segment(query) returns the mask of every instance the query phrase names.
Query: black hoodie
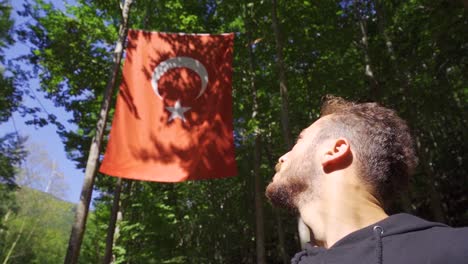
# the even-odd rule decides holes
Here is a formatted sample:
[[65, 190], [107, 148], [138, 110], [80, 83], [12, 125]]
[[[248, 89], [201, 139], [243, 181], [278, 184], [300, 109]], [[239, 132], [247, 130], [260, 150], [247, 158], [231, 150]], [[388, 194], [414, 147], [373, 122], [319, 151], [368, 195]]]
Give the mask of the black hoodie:
[[328, 249], [317, 247], [307, 244], [305, 250], [296, 254], [290, 263], [311, 264], [387, 264], [417, 264], [421, 263], [430, 264], [468, 264], [468, 228], [453, 228], [440, 223], [429, 222], [408, 214], [396, 214], [372, 225], [354, 232], [341, 239]]

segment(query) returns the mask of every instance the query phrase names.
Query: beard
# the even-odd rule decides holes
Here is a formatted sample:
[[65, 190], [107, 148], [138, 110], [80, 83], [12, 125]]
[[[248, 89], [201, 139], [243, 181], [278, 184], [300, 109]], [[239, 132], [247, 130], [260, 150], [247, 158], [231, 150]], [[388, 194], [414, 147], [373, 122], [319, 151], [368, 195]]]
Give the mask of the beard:
[[280, 173], [280, 169], [281, 165], [279, 163], [276, 165], [276, 169], [279, 175], [277, 175], [278, 177], [267, 186], [265, 194], [272, 204], [278, 207], [286, 209], [294, 214], [298, 214], [299, 212], [297, 204], [299, 199], [299, 195], [310, 189], [311, 185], [311, 179], [306, 176], [300, 176], [303, 175], [298, 168], [292, 172], [285, 170]]

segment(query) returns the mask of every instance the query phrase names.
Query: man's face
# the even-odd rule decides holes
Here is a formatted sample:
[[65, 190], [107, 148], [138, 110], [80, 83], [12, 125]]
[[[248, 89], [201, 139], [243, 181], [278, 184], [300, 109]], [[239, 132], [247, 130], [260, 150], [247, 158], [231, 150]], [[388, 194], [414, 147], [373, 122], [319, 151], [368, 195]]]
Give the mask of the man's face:
[[280, 158], [275, 168], [276, 172], [271, 183], [267, 186], [266, 195], [275, 206], [282, 207], [294, 212], [298, 213], [298, 203], [304, 195], [313, 196], [315, 192], [317, 177], [322, 172], [317, 157], [317, 146], [314, 139], [322, 124], [321, 118], [310, 126], [302, 131], [295, 146], [287, 153]]

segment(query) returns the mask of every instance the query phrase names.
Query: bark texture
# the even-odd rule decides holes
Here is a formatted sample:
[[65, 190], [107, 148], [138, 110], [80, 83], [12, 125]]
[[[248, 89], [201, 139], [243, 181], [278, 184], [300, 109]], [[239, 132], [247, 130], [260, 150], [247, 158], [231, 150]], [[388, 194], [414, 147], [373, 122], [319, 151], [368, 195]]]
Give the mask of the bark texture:
[[102, 140], [106, 125], [112, 96], [120, 67], [122, 56], [124, 43], [127, 35], [128, 27], [128, 13], [133, 0], [125, 0], [122, 7], [122, 21], [119, 30], [119, 36], [114, 53], [114, 63], [110, 79], [106, 87], [103, 102], [100, 109], [99, 118], [96, 127], [96, 133], [92, 140], [86, 167], [84, 180], [80, 196], [80, 200], [77, 206], [74, 224], [73, 224], [64, 264], [75, 264], [77, 263], [86, 226], [86, 221], [89, 209], [94, 182], [97, 170], [99, 156], [102, 146]]

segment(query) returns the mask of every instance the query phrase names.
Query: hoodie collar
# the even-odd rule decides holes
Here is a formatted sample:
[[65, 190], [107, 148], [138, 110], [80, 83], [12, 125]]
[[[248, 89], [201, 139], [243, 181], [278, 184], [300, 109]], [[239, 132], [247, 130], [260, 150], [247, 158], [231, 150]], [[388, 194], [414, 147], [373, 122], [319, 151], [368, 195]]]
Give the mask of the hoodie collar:
[[343, 247], [341, 246], [351, 245], [363, 240], [367, 239], [373, 236], [374, 227], [378, 226], [382, 228], [382, 232], [381, 236], [385, 237], [403, 233], [408, 233], [414, 231], [422, 230], [436, 226], [447, 226], [440, 223], [430, 222], [409, 214], [403, 213], [392, 215], [378, 222], [356, 231], [349, 234], [338, 241], [330, 248]]
[[343, 254], [327, 254], [334, 251], [337, 252], [342, 252], [357, 245], [366, 240], [375, 245], [375, 263], [379, 264], [383, 263], [383, 243], [382, 238], [385, 237], [427, 229], [436, 226], [445, 226], [447, 225], [427, 221], [408, 214], [403, 213], [390, 216], [385, 219], [361, 229], [351, 233], [335, 243], [333, 246], [328, 249], [314, 246], [310, 243], [306, 243], [306, 249], [296, 254], [290, 263], [300, 263], [303, 258], [314, 257], [312, 258], [318, 257], [317, 261], [326, 254], [329, 263], [343, 263]]

